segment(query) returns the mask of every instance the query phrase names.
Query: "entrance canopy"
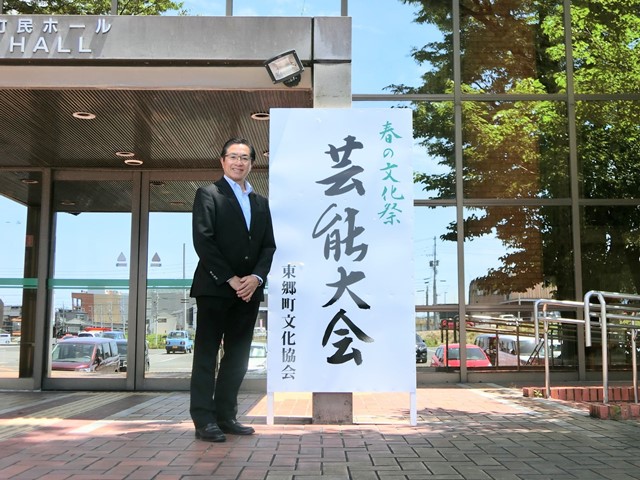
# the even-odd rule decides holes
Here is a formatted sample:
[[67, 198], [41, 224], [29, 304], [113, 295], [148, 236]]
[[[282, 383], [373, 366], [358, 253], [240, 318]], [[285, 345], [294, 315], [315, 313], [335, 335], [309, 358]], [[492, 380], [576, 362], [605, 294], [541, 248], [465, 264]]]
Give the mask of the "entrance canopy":
[[[258, 151], [251, 182], [259, 193], [267, 194], [267, 180], [269, 122], [254, 115], [268, 113], [270, 108], [330, 106], [333, 97], [344, 106], [344, 97], [350, 97], [351, 25], [350, 17], [217, 17], [0, 15], [0, 169], [21, 172], [15, 175], [1, 175], [1, 192], [10, 192], [15, 201], [26, 204], [28, 169], [91, 169], [210, 170], [219, 168], [217, 159], [222, 144], [231, 136], [246, 136]], [[264, 66], [265, 61], [288, 50], [295, 50], [305, 68], [298, 86], [274, 84]], [[109, 204], [107, 209], [117, 211], [118, 194], [106, 182], [104, 195], [97, 196]], [[103, 205], [76, 205], [81, 211], [100, 210]], [[139, 160], [143, 163], [129, 167], [124, 160]]]

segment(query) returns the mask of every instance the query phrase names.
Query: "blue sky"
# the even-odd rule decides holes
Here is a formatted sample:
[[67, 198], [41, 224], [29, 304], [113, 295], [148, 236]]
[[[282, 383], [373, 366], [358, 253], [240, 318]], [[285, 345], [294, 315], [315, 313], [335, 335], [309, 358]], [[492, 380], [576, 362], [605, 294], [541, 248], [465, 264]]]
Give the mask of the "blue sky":
[[[437, 34], [436, 30], [413, 23], [415, 7], [403, 4], [398, 0], [350, 0], [348, 14], [352, 18], [353, 42], [352, 93], [384, 93], [383, 88], [388, 85], [396, 83], [416, 84], [419, 80], [422, 69], [410, 57], [411, 48], [423, 45]], [[340, 16], [341, 0], [234, 0], [234, 16]], [[186, 0], [183, 5], [190, 15], [215, 16], [225, 15], [225, 0]], [[388, 68], [391, 61], [392, 68]]]

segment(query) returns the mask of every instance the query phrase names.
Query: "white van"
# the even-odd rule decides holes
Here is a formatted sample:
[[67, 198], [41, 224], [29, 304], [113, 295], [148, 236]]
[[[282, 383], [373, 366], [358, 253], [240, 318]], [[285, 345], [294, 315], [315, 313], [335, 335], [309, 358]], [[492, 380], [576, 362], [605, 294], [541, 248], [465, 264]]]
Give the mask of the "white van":
[[10, 344], [11, 342], [11, 335], [7, 333], [0, 333], [0, 344]]

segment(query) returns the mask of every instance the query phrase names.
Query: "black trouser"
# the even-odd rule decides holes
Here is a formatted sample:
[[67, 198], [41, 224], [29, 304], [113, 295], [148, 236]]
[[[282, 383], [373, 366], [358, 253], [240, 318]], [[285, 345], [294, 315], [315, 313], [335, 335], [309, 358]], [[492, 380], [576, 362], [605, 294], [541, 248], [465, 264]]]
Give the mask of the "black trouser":
[[[196, 428], [221, 420], [237, 419], [237, 395], [247, 370], [251, 344], [260, 301], [255, 299], [247, 303], [238, 298], [202, 296], [196, 298], [197, 308], [197, 321], [190, 391], [190, 414]], [[218, 373], [216, 378], [216, 358], [222, 342], [224, 353], [221, 360]]]

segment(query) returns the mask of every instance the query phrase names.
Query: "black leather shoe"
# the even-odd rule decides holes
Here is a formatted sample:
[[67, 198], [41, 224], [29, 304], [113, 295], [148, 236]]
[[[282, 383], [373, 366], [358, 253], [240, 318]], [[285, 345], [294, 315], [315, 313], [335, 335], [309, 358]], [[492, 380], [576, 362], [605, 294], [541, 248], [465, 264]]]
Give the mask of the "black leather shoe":
[[214, 423], [210, 423], [203, 427], [196, 428], [195, 433], [196, 438], [204, 441], [213, 442], [225, 442], [226, 438], [224, 434], [218, 426]]
[[222, 432], [231, 434], [240, 435], [252, 435], [255, 431], [253, 427], [240, 424], [236, 419], [232, 419], [230, 420], [218, 420], [218, 426]]

